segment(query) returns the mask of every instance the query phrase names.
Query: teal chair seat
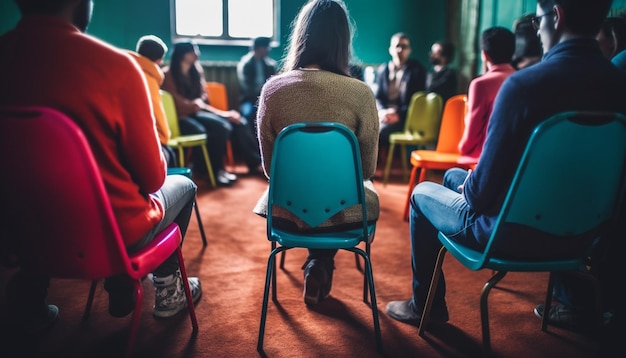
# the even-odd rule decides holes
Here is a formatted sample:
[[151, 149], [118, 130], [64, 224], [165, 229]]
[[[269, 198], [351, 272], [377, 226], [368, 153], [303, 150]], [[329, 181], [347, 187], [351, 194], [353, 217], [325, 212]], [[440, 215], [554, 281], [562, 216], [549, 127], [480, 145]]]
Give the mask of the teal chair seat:
[[[537, 126], [530, 138], [502, 206], [496, 223], [484, 251], [478, 252], [458, 243], [443, 233], [437, 234], [442, 246], [437, 259], [419, 329], [419, 335], [423, 337], [439, 279], [444, 258], [447, 251], [466, 267], [472, 270], [490, 269], [496, 272], [486, 283], [481, 293], [480, 304], [483, 344], [486, 353], [491, 351], [487, 301], [490, 290], [509, 272], [581, 272], [593, 250], [616, 218], [624, 193], [624, 174], [626, 170], [626, 115], [613, 113], [575, 112], [565, 112], [553, 116]], [[602, 321], [598, 283], [591, 274], [580, 276], [591, 280], [596, 290], [597, 323]], [[553, 278], [550, 274], [545, 302], [546, 311], [551, 306]], [[544, 314], [541, 327], [542, 331], [547, 330], [548, 314]]]
[[[376, 224], [368, 223], [359, 144], [353, 132], [342, 124], [327, 122], [293, 124], [283, 129], [278, 135], [274, 144], [270, 173], [267, 220], [266, 221], [267, 237], [271, 244], [271, 250], [268, 260], [257, 350], [263, 354], [263, 343], [270, 290], [272, 286], [272, 300], [277, 303], [276, 284], [276, 254], [292, 248], [340, 249], [353, 252], [364, 259], [364, 284], [363, 301], [367, 302], [367, 288], [369, 288], [375, 335], [378, 350], [382, 353], [382, 343], [370, 255], [370, 245], [374, 237]], [[345, 209], [360, 205], [361, 213], [361, 221], [348, 229], [332, 231], [327, 227], [318, 231], [331, 218]], [[278, 227], [279, 220], [274, 220], [274, 212], [277, 207], [287, 211], [309, 226], [311, 230], [301, 231], [287, 231]], [[365, 242], [366, 251], [356, 246]]]

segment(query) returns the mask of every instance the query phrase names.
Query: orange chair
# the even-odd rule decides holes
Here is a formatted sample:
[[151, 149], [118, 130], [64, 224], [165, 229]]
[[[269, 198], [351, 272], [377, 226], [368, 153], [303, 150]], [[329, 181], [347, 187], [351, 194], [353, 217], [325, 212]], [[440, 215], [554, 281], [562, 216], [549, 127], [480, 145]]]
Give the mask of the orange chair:
[[[209, 103], [216, 108], [222, 110], [226, 111], [230, 109], [228, 100], [227, 89], [223, 83], [210, 81], [206, 83], [205, 88], [209, 98]], [[235, 164], [231, 141], [229, 139], [227, 142], [227, 162], [231, 169], [234, 168]]]
[[[458, 144], [462, 137], [464, 129], [464, 119], [467, 109], [467, 94], [461, 94], [452, 97], [445, 102], [436, 149], [434, 150], [416, 150], [412, 151], [410, 161], [413, 166], [408, 186], [408, 192], [403, 215], [405, 221], [409, 220], [409, 202], [414, 186], [419, 183], [425, 180], [427, 169], [445, 170], [454, 167], [471, 168], [476, 164], [472, 162], [466, 163], [459, 163], [460, 154], [458, 150]], [[420, 170], [419, 179], [416, 184], [417, 171]]]
[[[121, 235], [98, 167], [86, 138], [78, 126], [65, 115], [53, 109], [40, 107], [2, 107], [0, 111], [0, 152], [9, 153], [21, 147], [19, 155], [0, 155], [0, 167], [9, 168], [0, 178], [0, 186], [8, 190], [0, 190], [0, 201], [10, 209], [3, 215], [0, 223], [9, 237], [16, 235], [33, 254], [26, 259], [43, 274], [55, 278], [93, 280], [83, 318], [88, 318], [98, 280], [123, 273], [133, 279], [136, 298], [131, 320], [130, 336], [126, 348], [126, 356], [132, 355], [140, 321], [143, 298], [141, 279], [151, 272], [175, 252], [178, 257], [183, 281], [188, 281], [181, 249], [182, 236], [175, 222], [159, 233], [148, 246], [134, 253], [128, 253]], [[189, 285], [184, 285], [194, 335], [197, 331], [198, 326]]]

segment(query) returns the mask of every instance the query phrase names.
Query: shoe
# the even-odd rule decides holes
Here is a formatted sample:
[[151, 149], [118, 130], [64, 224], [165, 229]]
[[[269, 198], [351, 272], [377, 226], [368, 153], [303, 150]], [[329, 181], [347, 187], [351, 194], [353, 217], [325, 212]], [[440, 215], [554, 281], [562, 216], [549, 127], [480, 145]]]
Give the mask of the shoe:
[[232, 184], [232, 183], [229, 179], [222, 175], [218, 174], [215, 178], [216, 184], [219, 186], [225, 187], [226, 186], [231, 186]]
[[122, 291], [116, 292], [109, 292], [109, 304], [108, 311], [111, 316], [120, 318], [125, 317], [129, 314], [134, 310], [135, 302], [135, 295], [133, 290], [126, 292]]
[[[153, 284], [155, 288], [155, 303], [153, 311], [153, 316], [161, 318], [167, 318], [175, 315], [187, 307], [187, 302], [182, 280], [182, 276], [179, 269], [175, 273], [168, 276], [162, 277], [153, 276]], [[188, 282], [192, 296], [192, 300], [195, 304], [200, 298], [202, 294], [200, 281], [197, 277], [188, 277]]]
[[32, 312], [25, 314], [18, 314], [18, 312], [10, 312], [7, 321], [21, 333], [31, 335], [38, 335], [50, 329], [58, 320], [60, 315], [58, 306], [52, 305], [45, 305], [42, 312], [35, 314]]
[[120, 318], [125, 317], [134, 310], [136, 300], [135, 295], [135, 288], [133, 284], [132, 279], [127, 276], [121, 275], [106, 278], [104, 282], [104, 288], [107, 292], [109, 296], [109, 302], [108, 311], [111, 316]]
[[312, 306], [317, 304], [328, 297], [332, 286], [332, 280], [333, 264], [326, 264], [321, 261], [323, 260], [311, 259], [305, 264], [304, 273], [304, 288], [303, 297], [306, 304]]
[[223, 176], [227, 179], [232, 182], [236, 182], [237, 181], [237, 177], [236, 175], [225, 170], [219, 170], [218, 172], [218, 176]]
[[[573, 327], [578, 326], [580, 320], [577, 313], [572, 309], [562, 304], [556, 304], [550, 306], [548, 317], [548, 323], [559, 326], [568, 326]], [[545, 309], [544, 304], [538, 304], [534, 309], [534, 313], [537, 318], [542, 319], [544, 314]]]
[[[421, 314], [416, 312], [416, 310], [413, 306], [413, 301], [411, 299], [404, 301], [392, 301], [387, 304], [386, 309], [386, 314], [395, 320], [415, 326], [419, 327], [421, 319]], [[428, 323], [441, 324], [448, 322], [449, 318], [447, 308], [445, 305], [444, 308], [441, 312], [431, 311]]]

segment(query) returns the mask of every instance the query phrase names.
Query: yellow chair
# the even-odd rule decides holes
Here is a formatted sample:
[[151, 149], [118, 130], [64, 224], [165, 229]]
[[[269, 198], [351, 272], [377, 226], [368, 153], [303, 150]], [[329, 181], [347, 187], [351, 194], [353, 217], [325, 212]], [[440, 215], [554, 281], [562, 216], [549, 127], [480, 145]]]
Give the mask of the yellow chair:
[[161, 97], [171, 134], [171, 138], [167, 145], [177, 149], [179, 157], [179, 166], [185, 166], [185, 161], [184, 148], [201, 147], [204, 157], [211, 185], [216, 188], [215, 176], [213, 172], [207, 146], [208, 139], [206, 134], [181, 135], [179, 128], [178, 118], [173, 97], [168, 91], [160, 90]]
[[[404, 210], [404, 220], [408, 222], [409, 202], [414, 186], [426, 179], [426, 169], [444, 170], [454, 167], [459, 167], [468, 169], [474, 167], [476, 162], [466, 163], [459, 163], [460, 153], [458, 150], [458, 145], [462, 137], [465, 125], [464, 120], [467, 110], [467, 94], [461, 94], [452, 97], [446, 101], [443, 111], [437, 145], [435, 150], [416, 150], [412, 151], [410, 161], [413, 167], [411, 173], [408, 186], [408, 192]], [[419, 170], [419, 180], [415, 181]]]
[[[230, 109], [228, 100], [227, 89], [223, 83], [211, 81], [206, 83], [205, 88], [209, 98], [210, 105], [218, 109], [226, 111]], [[227, 162], [231, 169], [234, 168], [235, 164], [231, 141], [229, 139], [227, 142]]]
[[401, 156], [403, 181], [407, 182], [408, 173], [407, 146], [421, 146], [433, 144], [437, 141], [441, 119], [443, 104], [442, 96], [433, 92], [427, 93], [420, 91], [413, 95], [408, 108], [404, 131], [400, 132], [391, 133], [389, 137], [389, 148], [383, 178], [383, 185], [387, 184], [392, 165], [394, 149], [396, 144], [401, 147]]

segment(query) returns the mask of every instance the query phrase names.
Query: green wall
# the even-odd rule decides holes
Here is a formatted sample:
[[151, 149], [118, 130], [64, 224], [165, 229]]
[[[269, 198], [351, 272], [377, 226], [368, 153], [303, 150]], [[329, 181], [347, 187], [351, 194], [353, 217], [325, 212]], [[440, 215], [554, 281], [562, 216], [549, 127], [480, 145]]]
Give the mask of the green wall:
[[[356, 27], [354, 42], [355, 56], [365, 64], [377, 64], [389, 59], [388, 51], [389, 39], [392, 34], [399, 31], [407, 32], [411, 36], [413, 44], [413, 56], [426, 64], [428, 50], [433, 42], [445, 36], [446, 1], [418, 0], [386, 0], [384, 3], [378, 0], [345, 0]], [[94, 11], [92, 21], [87, 32], [118, 47], [132, 49], [140, 36], [147, 34], [155, 34], [171, 45], [170, 16], [170, 0], [94, 0]], [[281, 12], [280, 20], [281, 46], [272, 50], [271, 56], [278, 60], [282, 55], [289, 32], [290, 23], [306, 0], [280, 0]], [[206, 46], [200, 47], [202, 53], [201, 61], [236, 61], [249, 49], [244, 46]], [[15, 26], [20, 16], [12, 0], [0, 0], [0, 34]]]

